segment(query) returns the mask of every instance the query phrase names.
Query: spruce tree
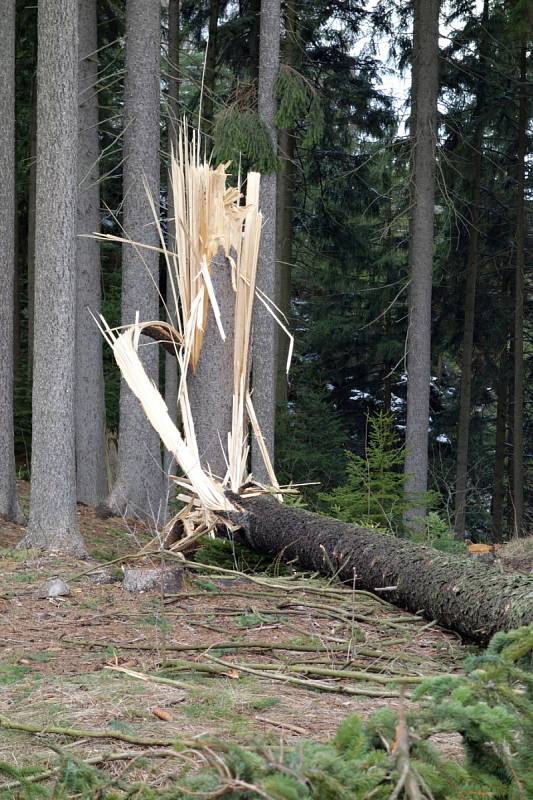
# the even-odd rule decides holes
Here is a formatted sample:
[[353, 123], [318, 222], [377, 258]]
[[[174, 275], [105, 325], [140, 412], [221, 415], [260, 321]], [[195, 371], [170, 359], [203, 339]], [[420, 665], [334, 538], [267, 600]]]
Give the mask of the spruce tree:
[[412, 141], [411, 209], [409, 254], [410, 276], [408, 322], [406, 456], [405, 466], [407, 498], [411, 497], [411, 506], [405, 513], [405, 524], [414, 530], [418, 529], [425, 512], [423, 506], [417, 505], [416, 498], [424, 494], [427, 488], [428, 466], [429, 393], [431, 370], [431, 304], [434, 246], [433, 237], [436, 160], [435, 153], [439, 55], [438, 36], [439, 0], [415, 0], [413, 44], [411, 133]]
[[[156, 251], [145, 249], [142, 245], [159, 246], [158, 236], [147, 194], [148, 190], [157, 210], [159, 206], [160, 34], [160, 8], [158, 3], [146, 3], [141, 0], [128, 0], [126, 11], [126, 71], [124, 113], [124, 156], [123, 181], [125, 234], [135, 243], [123, 245], [121, 324], [133, 324], [138, 313], [140, 321], [159, 319], [159, 259]], [[113, 512], [135, 514], [156, 522], [163, 516], [163, 480], [159, 437], [147, 420], [140, 404], [123, 380], [120, 392], [120, 411], [117, 479], [108, 502]], [[140, 354], [147, 374], [158, 385], [159, 350], [152, 344], [141, 347]]]
[[32, 408], [32, 448], [30, 514], [27, 533], [21, 543], [22, 547], [35, 547], [84, 555], [85, 549], [78, 528], [76, 512], [75, 437], [75, 313], [76, 301], [75, 256], [76, 251], [75, 234], [78, 84], [77, 79], [78, 0], [43, 0], [38, 6], [37, 128], [34, 354]]
[[20, 513], [17, 500], [15, 474], [13, 406], [14, 370], [14, 295], [15, 273], [15, 50], [15, 4], [9, 0], [5, 0], [0, 7], [2, 22], [0, 33], [0, 73], [2, 77], [0, 84], [0, 118], [2, 122], [0, 130], [0, 271], [2, 275], [0, 282], [0, 517], [14, 521], [20, 521]]
[[99, 231], [100, 223], [98, 94], [97, 83], [98, 68], [97, 19], [97, 0], [79, 0], [79, 52], [78, 165], [77, 229], [76, 250], [77, 289], [76, 294], [76, 454], [77, 498], [82, 504], [97, 505], [105, 500], [107, 493], [105, 442], [105, 415], [102, 337], [91, 314], [98, 316], [101, 310], [101, 279], [100, 242], [91, 235]]
[[[253, 401], [257, 417], [271, 461], [274, 459], [277, 365], [276, 332], [274, 320], [262, 303], [256, 298], [253, 321], [253, 356], [252, 367]], [[261, 0], [258, 96], [258, 114], [269, 130], [274, 149], [277, 150], [277, 133], [275, 123], [276, 104], [275, 87], [279, 66], [280, 36], [280, 0]], [[275, 303], [277, 298], [276, 231], [276, 213], [277, 177], [275, 171], [261, 176], [260, 208], [264, 220], [259, 255], [257, 288]], [[252, 472], [257, 480], [268, 483], [269, 479], [258, 445], [252, 444]]]

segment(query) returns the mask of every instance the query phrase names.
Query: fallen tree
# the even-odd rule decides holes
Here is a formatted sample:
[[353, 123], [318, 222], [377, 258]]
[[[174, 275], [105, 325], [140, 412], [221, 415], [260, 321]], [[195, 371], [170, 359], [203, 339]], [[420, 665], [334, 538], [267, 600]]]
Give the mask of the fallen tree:
[[229, 498], [238, 511], [229, 513], [230, 521], [239, 527], [239, 538], [253, 549], [297, 563], [299, 567], [326, 575], [336, 574], [340, 580], [355, 584], [357, 588], [363, 588], [374, 592], [385, 587], [394, 587], [380, 594], [393, 604], [417, 613], [472, 640], [485, 644], [496, 632], [530, 624], [533, 620], [533, 578], [520, 574], [503, 574], [494, 567], [470, 560], [466, 557], [443, 553], [431, 548], [279, 503], [274, 497], [265, 495], [252, 496], [228, 494]]
[[[185, 506], [167, 526], [164, 546], [178, 552], [188, 549], [204, 534], [224, 527], [258, 550], [297, 561], [303, 568], [331, 574], [372, 591], [387, 588], [386, 599], [482, 643], [494, 633], [527, 624], [533, 619], [533, 579], [522, 576], [506, 576], [491, 568], [375, 532], [283, 505], [255, 484], [248, 471], [250, 428], [254, 445], [262, 455], [271, 486], [281, 493], [252, 403], [253, 370], [250, 361], [254, 306], [258, 301], [267, 307], [282, 329], [287, 330], [272, 301], [255, 287], [262, 218], [259, 209], [259, 173], [248, 173], [244, 206], [240, 189], [227, 186], [226, 164], [214, 169], [199, 157], [203, 148], [198, 135], [180, 131], [177, 153], [171, 157], [171, 183], [176, 224], [176, 252], [168, 250], [156, 215], [170, 290], [166, 303], [174, 303], [168, 318], [176, 319], [177, 328], [164, 322], [144, 321], [118, 329], [110, 328], [103, 317], [99, 323], [123, 376], [182, 473], [171, 477]], [[178, 396], [181, 430], [175, 424], [158, 389], [146, 374], [137, 351], [143, 334], [160, 342], [177, 357], [180, 375]], [[123, 238], [106, 234], [102, 238], [130, 242]], [[213, 400], [216, 390], [223, 396]]]

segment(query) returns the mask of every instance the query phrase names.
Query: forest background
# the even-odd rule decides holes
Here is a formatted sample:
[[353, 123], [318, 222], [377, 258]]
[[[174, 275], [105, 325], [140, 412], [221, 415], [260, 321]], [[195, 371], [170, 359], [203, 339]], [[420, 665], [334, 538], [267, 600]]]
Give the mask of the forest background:
[[[160, 93], [160, 202], [165, 231], [168, 227], [168, 157], [173, 125], [183, 117], [201, 125], [213, 162], [232, 161], [232, 171], [252, 169], [277, 176], [277, 302], [287, 315], [297, 343], [288, 383], [283, 370], [287, 342], [278, 337], [276, 471], [282, 482], [319, 482], [301, 489], [309, 507], [399, 531], [403, 517], [403, 439], [407, 409], [406, 341], [408, 321], [412, 140], [403, 121], [409, 110], [388, 93], [392, 74], [408, 78], [413, 48], [411, 3], [287, 0], [281, 7], [281, 63], [276, 85], [278, 153], [257, 108], [261, 4], [258, 0], [169, 3], [162, 14]], [[478, 541], [500, 541], [532, 528], [531, 457], [533, 446], [531, 275], [526, 268], [531, 247], [530, 82], [528, 7], [526, 2], [452, 0], [441, 5], [435, 200], [429, 434], [430, 538], [451, 528]], [[29, 478], [31, 461], [31, 411], [34, 305], [37, 6], [16, 0], [16, 123], [15, 450], [18, 477]], [[99, 222], [104, 233], [122, 235], [125, 122], [126, 2], [98, 0], [95, 72], [87, 91], [97, 98]], [[113, 483], [113, 463], [119, 423], [120, 378], [109, 349], [103, 348], [107, 482], [99, 502]], [[102, 312], [111, 325], [121, 325], [121, 246], [103, 241], [100, 247]], [[457, 524], [457, 477], [459, 459], [467, 462], [465, 519]], [[517, 402], [524, 412], [520, 431], [515, 424]], [[160, 291], [166, 295], [164, 264], [160, 265]], [[160, 384], [165, 385], [165, 360], [159, 360]]]

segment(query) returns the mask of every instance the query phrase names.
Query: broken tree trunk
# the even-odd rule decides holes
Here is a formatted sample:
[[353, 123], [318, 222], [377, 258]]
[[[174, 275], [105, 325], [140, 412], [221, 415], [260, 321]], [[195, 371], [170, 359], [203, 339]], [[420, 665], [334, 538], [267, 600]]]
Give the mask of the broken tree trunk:
[[199, 361], [195, 372], [191, 366], [188, 381], [189, 396], [195, 427], [196, 440], [202, 467], [206, 472], [210, 471], [220, 478], [224, 478], [227, 468], [226, 454], [228, 446], [227, 436], [232, 424], [235, 292], [232, 286], [231, 265], [221, 247], [211, 263], [211, 280], [220, 311], [221, 322], [226, 338], [222, 340], [213, 309], [210, 303]]
[[440, 552], [434, 549], [282, 504], [269, 496], [242, 497], [231, 494], [230, 499], [240, 511], [230, 514], [231, 521], [241, 526], [243, 541], [254, 549], [298, 563], [301, 568], [329, 575], [337, 573], [340, 580], [351, 583], [355, 580], [355, 587], [373, 591], [385, 587], [396, 587], [383, 595], [388, 601], [425, 617], [480, 643], [488, 641], [494, 633], [533, 622], [533, 578], [517, 574], [503, 574], [493, 567], [472, 562], [464, 557]]

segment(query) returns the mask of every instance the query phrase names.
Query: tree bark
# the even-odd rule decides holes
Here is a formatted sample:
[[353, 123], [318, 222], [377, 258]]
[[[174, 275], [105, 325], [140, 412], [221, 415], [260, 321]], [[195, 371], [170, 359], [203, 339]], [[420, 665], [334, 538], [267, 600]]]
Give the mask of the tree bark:
[[17, 210], [17, 198], [15, 198], [15, 213], [16, 219], [14, 229], [14, 269], [13, 290], [14, 296], [13, 343], [13, 376], [14, 386], [19, 383], [21, 376], [21, 302], [20, 295], [21, 283], [20, 254], [21, 224], [21, 217]]
[[75, 255], [76, 251], [75, 232], [78, 88], [77, 81], [77, 0], [41, 0], [38, 9], [37, 126], [35, 273], [35, 307], [32, 412], [32, 449], [30, 515], [27, 533], [20, 545], [24, 547], [37, 547], [82, 555], [86, 552], [77, 526], [74, 424], [75, 353]]
[[478, 266], [478, 248], [480, 217], [481, 183], [483, 151], [485, 100], [485, 77], [488, 43], [488, 33], [489, 5], [488, 0], [484, 0], [479, 55], [479, 73], [476, 103], [476, 126], [472, 146], [472, 184], [470, 206], [470, 220], [467, 261], [467, 271], [465, 293], [464, 328], [461, 355], [461, 375], [459, 417], [458, 425], [454, 531], [457, 538], [463, 539], [465, 534], [466, 504], [469, 438], [471, 410], [471, 395], [476, 289]]
[[[277, 183], [277, 220], [276, 224], [278, 269], [279, 273], [277, 305], [288, 318], [290, 312], [291, 286], [291, 271], [293, 256], [293, 215], [294, 193], [294, 163], [295, 141], [293, 130], [280, 129], [278, 139], [280, 159], [280, 167]], [[277, 407], [287, 402], [287, 378], [286, 367], [289, 345], [287, 336], [278, 327], [277, 332]], [[297, 0], [288, 0], [285, 15], [285, 39], [283, 49], [283, 64], [293, 68], [295, 61], [295, 43], [297, 12]]]
[[179, 106], [180, 84], [181, 80], [180, 75], [180, 0], [169, 0], [168, 23], [168, 63], [169, 67], [168, 86], [169, 122], [168, 128], [169, 134], [169, 142], [174, 144], [177, 140], [177, 132], [179, 125]]
[[188, 381], [189, 396], [199, 454], [202, 467], [222, 479], [226, 474], [227, 464], [224, 454], [228, 446], [228, 435], [232, 426], [232, 400], [234, 387], [233, 379], [235, 294], [231, 279], [231, 265], [221, 248], [211, 264], [211, 277], [221, 316], [222, 325], [227, 338], [223, 342], [210, 305], [199, 362], [195, 373], [191, 371]]
[[17, 498], [14, 447], [13, 395], [14, 381], [14, 295], [15, 273], [15, 226], [16, 222], [15, 199], [15, 3], [10, 0], [0, 0], [0, 10], [2, 21], [0, 28], [0, 118], [0, 239], [0, 351], [0, 517], [13, 521], [21, 521]]
[[105, 412], [102, 337], [89, 311], [98, 316], [101, 309], [101, 278], [100, 241], [89, 236], [100, 230], [99, 152], [97, 75], [98, 71], [97, 40], [97, 0], [79, 0], [79, 63], [78, 86], [79, 91], [78, 144], [78, 177], [76, 262], [77, 274], [76, 334], [76, 446], [77, 500], [90, 506], [103, 503], [108, 491], [105, 458]]
[[217, 35], [220, 0], [210, 0], [208, 30], [208, 37], [203, 95], [202, 123], [201, 127], [206, 138], [206, 144], [210, 152], [212, 145], [212, 135], [214, 111], [214, 101], [216, 70], [217, 48]]
[[[388, 170], [384, 170], [383, 175], [383, 191], [387, 198], [385, 217], [386, 232], [384, 241], [386, 253], [391, 255], [394, 250], [394, 245], [392, 232], [393, 220], [392, 193], [392, 187], [391, 174]], [[394, 364], [390, 358], [386, 358], [383, 365], [383, 409], [386, 414], [390, 414], [392, 407], [392, 395]], [[387, 310], [384, 316], [383, 323], [383, 333], [385, 341], [388, 343], [391, 338], [391, 322], [392, 310]], [[389, 265], [386, 269], [386, 284], [394, 282], [393, 271]]]
[[524, 423], [524, 294], [525, 240], [525, 200], [524, 196], [525, 176], [526, 143], [528, 119], [527, 51], [525, 41], [520, 48], [520, 81], [517, 153], [517, 194], [516, 217], [516, 262], [515, 285], [514, 330], [514, 396], [513, 419], [513, 499], [514, 533], [517, 537], [523, 534], [524, 512], [524, 466], [523, 461], [524, 439], [523, 429]]
[[[160, 4], [134, 0], [128, 0], [126, 22], [126, 69], [124, 115], [124, 146], [125, 162], [123, 170], [124, 210], [124, 228], [127, 236], [135, 243], [159, 247], [158, 235], [146, 192], [150, 193], [157, 210], [159, 206], [160, 42]], [[113, 512], [133, 514], [158, 522], [163, 516], [163, 479], [159, 438], [147, 420], [140, 404], [123, 380], [120, 395], [120, 413], [118, 453], [119, 463], [117, 480], [108, 502]], [[142, 322], [159, 318], [159, 258], [157, 252], [125, 243], [123, 250], [122, 303], [122, 324], [134, 324], [137, 311]], [[151, 343], [140, 348], [140, 356], [147, 374], [158, 385], [158, 347]]]
[[[256, 298], [253, 315], [253, 347], [252, 366], [253, 402], [257, 417], [270, 458], [274, 462], [274, 448], [277, 370], [275, 322], [263, 305]], [[274, 147], [277, 151], [275, 84], [279, 67], [280, 27], [280, 0], [263, 0], [261, 5], [258, 104], [258, 113], [270, 131]], [[257, 287], [275, 303], [277, 282], [276, 269], [276, 211], [277, 175], [273, 173], [261, 177], [260, 208], [263, 215], [263, 225], [257, 270]], [[270, 482], [264, 465], [259, 447], [252, 442], [252, 472], [256, 479], [265, 483]]]
[[[180, 79], [179, 69], [180, 49], [180, 0], [169, 0], [168, 25], [169, 29], [168, 58], [169, 71], [168, 82], [168, 123], [167, 127], [169, 151], [177, 152], [177, 132], [179, 124], [179, 101]], [[171, 353], [165, 352], [165, 401], [171, 418], [176, 425], [178, 418], [178, 379], [177, 360]], [[171, 188], [169, 184], [167, 193], [168, 203], [168, 225], [169, 247], [175, 252], [175, 222]], [[177, 310], [173, 306], [173, 301], [167, 284], [166, 302], [169, 310], [169, 320], [175, 327]], [[171, 472], [174, 459], [170, 453], [165, 450], [164, 457], [164, 469], [166, 476]], [[170, 173], [168, 180], [170, 185]]]
[[245, 498], [230, 494], [230, 499], [241, 512], [230, 513], [231, 520], [241, 526], [240, 539], [256, 550], [298, 564], [299, 568], [329, 575], [336, 573], [341, 580], [354, 586], [371, 591], [387, 586], [397, 587], [386, 593], [387, 601], [432, 620], [470, 639], [483, 643], [488, 641], [494, 633], [531, 623], [533, 616], [533, 578], [519, 574], [505, 575], [492, 567], [461, 556], [440, 553], [434, 549], [281, 504], [271, 497], [264, 496]]
[[500, 358], [498, 379], [496, 388], [497, 398], [494, 479], [492, 498], [492, 525], [493, 541], [498, 542], [503, 541], [503, 515], [505, 491], [504, 481], [505, 477], [506, 445], [505, 436], [506, 432], [508, 389], [508, 352], [507, 342]]
[[439, 54], [438, 41], [439, 0], [415, 0], [414, 33], [412, 135], [414, 134], [412, 164], [412, 202], [410, 232], [409, 265], [410, 277], [408, 322], [406, 456], [405, 466], [406, 495], [412, 505], [406, 513], [405, 523], [408, 528], [418, 529], [425, 515], [425, 509], [419, 498], [427, 489], [429, 400], [431, 357], [431, 308], [433, 248], [436, 129]]
[[35, 264], [35, 234], [36, 178], [37, 142], [37, 79], [35, 75], [32, 84], [29, 142], [28, 204], [27, 239], [27, 259], [28, 305], [27, 312], [28, 326], [27, 330], [28, 344], [28, 376], [31, 380], [33, 365], [34, 325]]

